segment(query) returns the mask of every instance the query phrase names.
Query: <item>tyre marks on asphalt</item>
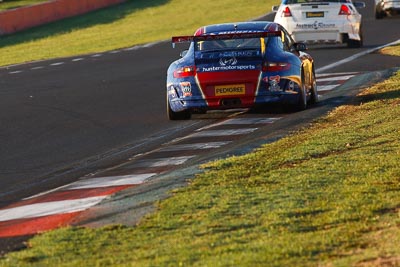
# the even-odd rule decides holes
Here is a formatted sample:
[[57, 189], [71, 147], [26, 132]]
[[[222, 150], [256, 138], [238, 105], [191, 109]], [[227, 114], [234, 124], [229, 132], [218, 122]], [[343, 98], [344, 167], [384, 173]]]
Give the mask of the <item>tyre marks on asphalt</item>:
[[[0, 237], [9, 237], [33, 234], [72, 224], [77, 216], [86, 210], [92, 207], [111, 195], [127, 188], [139, 186], [151, 177], [167, 172], [213, 149], [217, 149], [227, 145], [240, 138], [258, 130], [259, 126], [264, 127], [277, 121], [280, 117], [266, 118], [262, 117], [231, 118], [206, 126], [195, 131], [191, 134], [171, 141], [154, 151], [131, 158], [129, 162], [91, 177], [85, 177], [73, 183], [26, 199], [0, 210]], [[331, 73], [329, 74], [319, 74], [317, 78], [318, 90], [323, 92], [333, 90], [358, 73]], [[84, 59], [77, 58], [72, 60], [80, 61]], [[54, 66], [63, 65], [53, 63]]]
[[173, 140], [153, 151], [146, 154], [133, 157], [129, 162], [90, 177], [84, 177], [73, 183], [28, 198], [0, 210], [0, 237], [11, 237], [34, 234], [75, 223], [76, 218], [86, 210], [98, 204], [106, 198], [119, 191], [141, 185], [148, 179], [171, 170], [201, 155], [209, 153], [211, 149], [217, 149], [227, 145], [240, 138], [280, 119], [281, 118], [270, 118], [258, 117], [256, 118], [231, 118], [199, 129], [190, 135]]
[[[319, 92], [324, 92], [333, 90], [337, 87], [345, 83], [349, 79], [355, 76], [360, 73], [354, 72], [350, 72], [348, 73], [333, 73], [317, 74], [317, 86]], [[46, 66], [44, 65], [33, 67], [29, 69], [25, 70], [23, 69], [19, 70], [9, 71], [8, 74], [13, 75], [20, 74], [28, 70], [32, 71], [44, 69], [46, 67], [55, 67], [63, 65], [69, 62], [58, 62], [52, 63]], [[69, 61], [73, 63], [85, 60], [87, 58], [81, 57], [77, 58], [74, 58]], [[95, 58], [103, 56], [103, 54], [95, 54], [88, 57]], [[119, 51], [112, 51], [107, 53], [114, 54], [119, 52]], [[138, 47], [134, 50], [139, 49]]]
[[230, 141], [224, 141], [220, 142], [211, 142], [188, 144], [179, 144], [171, 146], [164, 147], [159, 150], [161, 152], [166, 152], [183, 151], [202, 150], [217, 148], [224, 146], [232, 142]]
[[[350, 78], [358, 74], [357, 72], [352, 72], [348, 73], [331, 73], [317, 74], [317, 84], [319, 92], [329, 91], [334, 89], [339, 86], [345, 82]], [[122, 52], [121, 50], [117, 50], [100, 54], [102, 53], [90, 55], [83, 57], [74, 58], [64, 61], [55, 62], [50, 64], [43, 60], [43, 65], [32, 67], [28, 69], [25, 68], [25, 64], [13, 66], [10, 67], [15, 68], [21, 68], [16, 70], [11, 70], [7, 73], [11, 75], [21, 74], [27, 71], [32, 71], [39, 70], [43, 69], [47, 67], [58, 67], [69, 63], [73, 63], [83, 61], [92, 58], [96, 58], [104, 56], [106, 54], [114, 54]], [[154, 43], [149, 45], [137, 46], [125, 49], [122, 51], [127, 51], [138, 50], [138, 49], [151, 47]]]
[[[129, 162], [115, 168], [105, 171], [94, 177], [85, 177], [73, 183], [26, 199], [0, 210], [0, 238], [34, 234], [52, 229], [69, 225], [75, 222], [76, 217], [86, 210], [92, 207], [111, 195], [127, 188], [139, 186], [153, 176], [164, 173], [184, 164], [198, 156], [206, 153], [213, 149], [217, 149], [227, 145], [240, 138], [258, 130], [259, 126], [264, 127], [277, 121], [281, 117], [255, 117], [247, 118], [230, 118], [199, 129], [187, 136], [181, 137], [171, 141], [154, 151], [131, 158]], [[330, 74], [319, 74], [317, 78], [318, 90], [323, 92], [333, 90], [358, 73], [332, 73]], [[76, 58], [71, 61], [81, 61], [85, 58]], [[53, 67], [63, 65], [53, 63]], [[14, 74], [20, 73], [16, 70]]]

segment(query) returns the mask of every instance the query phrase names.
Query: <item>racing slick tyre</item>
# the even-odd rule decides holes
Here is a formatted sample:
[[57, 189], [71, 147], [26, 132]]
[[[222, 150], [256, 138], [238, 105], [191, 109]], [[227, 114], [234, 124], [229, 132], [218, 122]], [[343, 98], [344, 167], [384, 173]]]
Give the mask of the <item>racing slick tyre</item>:
[[191, 114], [190, 111], [186, 110], [181, 112], [175, 112], [171, 109], [168, 99], [167, 101], [167, 113], [169, 120], [187, 120], [191, 118]]
[[362, 38], [360, 41], [356, 40], [353, 40], [349, 39], [347, 45], [350, 48], [358, 48], [362, 47]]
[[311, 94], [309, 102], [311, 104], [316, 104], [318, 101], [318, 96], [317, 85], [314, 70], [312, 73], [312, 80], [313, 78], [312, 84], [311, 93], [310, 91]]
[[385, 13], [379, 10], [375, 7], [375, 11], [374, 9], [375, 14], [375, 18], [378, 19], [383, 19], [385, 15]]
[[363, 46], [363, 37], [362, 30], [361, 26], [359, 31], [360, 39], [361, 40], [356, 40], [348, 39], [347, 46], [350, 48], [359, 48]]
[[375, 18], [378, 19], [383, 19], [384, 15], [380, 12], [377, 12], [376, 10], [375, 14]]
[[307, 107], [307, 91], [304, 77], [303, 70], [302, 72], [302, 78], [301, 83], [302, 81], [301, 87], [299, 91], [299, 97], [298, 102], [296, 105], [296, 110], [301, 111], [306, 109]]

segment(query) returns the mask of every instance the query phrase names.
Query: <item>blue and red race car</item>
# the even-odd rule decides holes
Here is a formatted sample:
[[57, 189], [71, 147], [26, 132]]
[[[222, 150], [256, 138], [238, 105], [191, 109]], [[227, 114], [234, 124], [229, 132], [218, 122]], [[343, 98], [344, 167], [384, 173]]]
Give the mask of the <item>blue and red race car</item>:
[[192, 113], [203, 113], [208, 110], [219, 110], [239, 108], [252, 108], [265, 105], [274, 102], [280, 102], [294, 106], [299, 110], [305, 110], [308, 104], [317, 102], [318, 96], [315, 77], [314, 61], [310, 55], [304, 52], [308, 48], [302, 43], [295, 43], [284, 28], [276, 23], [263, 21], [220, 24], [200, 27], [193, 36], [180, 36], [171, 38], [173, 43], [190, 42], [190, 48], [181, 53], [182, 58], [174, 62], [169, 66], [167, 76], [167, 112], [170, 120], [177, 120], [190, 119]]

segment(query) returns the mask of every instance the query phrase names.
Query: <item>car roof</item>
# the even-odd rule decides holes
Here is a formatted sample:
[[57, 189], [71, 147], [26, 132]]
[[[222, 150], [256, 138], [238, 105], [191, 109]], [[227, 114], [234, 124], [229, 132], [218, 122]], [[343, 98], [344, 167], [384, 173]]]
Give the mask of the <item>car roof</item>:
[[196, 30], [194, 36], [223, 33], [246, 32], [273, 32], [279, 30], [279, 26], [277, 23], [266, 21], [256, 21], [254, 22], [247, 22], [227, 23], [204, 26]]

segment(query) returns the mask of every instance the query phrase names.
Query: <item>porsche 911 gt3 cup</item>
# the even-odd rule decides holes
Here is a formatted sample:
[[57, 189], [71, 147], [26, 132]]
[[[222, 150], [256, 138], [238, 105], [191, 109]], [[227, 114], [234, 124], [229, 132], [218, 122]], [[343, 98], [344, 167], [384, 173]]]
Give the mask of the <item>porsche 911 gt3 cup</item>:
[[281, 24], [289, 33], [295, 42], [320, 43], [347, 43], [348, 47], [361, 47], [363, 43], [362, 29], [362, 17], [355, 7], [360, 8], [366, 7], [363, 2], [355, 2], [354, 4], [349, 0], [283, 0], [280, 6], [274, 6], [272, 10], [276, 12], [274, 22]]
[[295, 43], [282, 26], [272, 22], [244, 22], [212, 25], [199, 28], [193, 36], [180, 36], [171, 38], [173, 43], [190, 42], [190, 48], [182, 53], [182, 58], [173, 62], [168, 68], [166, 85], [167, 107], [168, 118], [172, 120], [189, 119], [192, 113], [198, 112], [203, 113], [209, 110], [218, 110], [242, 108], [250, 108], [279, 101], [294, 106], [298, 109], [305, 109], [308, 103], [313, 103], [317, 101], [318, 96], [315, 78], [314, 62], [311, 56], [304, 51], [307, 45]]

